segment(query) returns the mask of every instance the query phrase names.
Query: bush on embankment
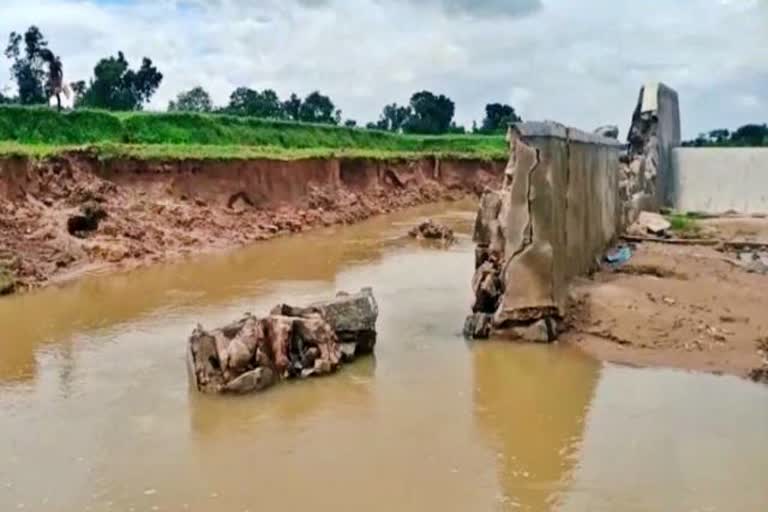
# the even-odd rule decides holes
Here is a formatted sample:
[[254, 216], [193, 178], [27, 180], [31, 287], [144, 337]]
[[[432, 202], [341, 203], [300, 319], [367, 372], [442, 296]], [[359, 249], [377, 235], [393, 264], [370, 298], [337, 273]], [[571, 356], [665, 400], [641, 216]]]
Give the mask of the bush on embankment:
[[211, 146], [275, 148], [276, 152], [316, 150], [362, 151], [374, 153], [431, 154], [461, 155], [482, 158], [503, 158], [507, 152], [503, 136], [467, 135], [422, 136], [395, 134], [383, 131], [213, 114], [171, 113], [112, 113], [103, 111], [81, 110], [60, 113], [46, 108], [0, 107], [0, 141], [4, 141], [6, 148], [25, 146], [46, 146], [109, 145], [128, 145], [137, 146], [152, 145], [177, 146], [175, 153], [184, 153], [183, 146]]

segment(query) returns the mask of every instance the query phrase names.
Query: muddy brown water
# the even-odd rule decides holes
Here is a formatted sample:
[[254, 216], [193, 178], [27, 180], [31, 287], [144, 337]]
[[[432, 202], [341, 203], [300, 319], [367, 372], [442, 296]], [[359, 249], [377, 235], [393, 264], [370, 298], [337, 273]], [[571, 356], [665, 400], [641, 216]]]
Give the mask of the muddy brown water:
[[[266, 509], [332, 511], [550, 511], [756, 511], [768, 509], [768, 389], [735, 378], [603, 365], [572, 348], [465, 342], [459, 332], [470, 301], [472, 203], [423, 207], [359, 224], [263, 243], [241, 250], [127, 273], [91, 277], [66, 286], [0, 300], [0, 510], [81, 511], [253, 511]], [[363, 360], [326, 379], [282, 385], [262, 395], [243, 398], [203, 397], [188, 389], [184, 363], [185, 339], [197, 321], [213, 327], [249, 311], [262, 314], [277, 302], [301, 303], [369, 285], [373, 286], [381, 308], [377, 357]], [[428, 215], [450, 223], [465, 235], [449, 251], [401, 238], [409, 226]]]

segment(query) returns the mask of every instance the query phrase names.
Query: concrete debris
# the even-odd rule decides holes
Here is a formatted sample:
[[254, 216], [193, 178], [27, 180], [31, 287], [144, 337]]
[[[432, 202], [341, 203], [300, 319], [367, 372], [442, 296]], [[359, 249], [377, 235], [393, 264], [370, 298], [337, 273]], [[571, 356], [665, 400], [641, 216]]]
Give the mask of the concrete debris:
[[412, 228], [409, 232], [410, 237], [419, 239], [440, 240], [444, 242], [451, 243], [455, 241], [455, 236], [453, 230], [446, 226], [436, 223], [430, 219], [429, 219]]
[[637, 221], [628, 229], [628, 233], [640, 235], [647, 234], [658, 236], [665, 236], [670, 228], [671, 230], [671, 223], [660, 214], [646, 211], [642, 211], [639, 215]]
[[243, 394], [264, 390], [281, 380], [327, 375], [336, 371], [343, 363], [372, 352], [376, 342], [375, 326], [378, 315], [378, 308], [371, 289], [367, 288], [356, 294], [339, 294], [335, 299], [302, 307], [283, 305], [276, 306], [268, 316], [260, 319], [250, 315], [234, 323], [209, 332], [199, 325], [189, 338], [187, 357], [189, 377], [194, 387], [201, 392]]
[[604, 137], [608, 138], [617, 139], [618, 141], [619, 135], [619, 127], [614, 125], [605, 125], [597, 128], [594, 132], [594, 134]]
[[463, 331], [465, 337], [469, 339], [487, 339], [491, 336], [493, 325], [493, 315], [485, 313], [474, 313], [466, 318]]
[[750, 273], [762, 274], [763, 275], [768, 274], [768, 252], [746, 251], [738, 254], [739, 258], [738, 263], [743, 269]]
[[628, 134], [628, 154], [622, 161], [619, 170], [620, 179], [619, 188], [620, 197], [623, 209], [622, 216], [623, 225], [630, 226], [642, 210], [656, 210], [660, 204], [669, 203], [674, 192], [668, 189], [670, 185], [671, 149], [680, 144], [680, 121], [678, 97], [676, 92], [663, 84], [651, 83], [644, 86], [641, 90]]
[[299, 308], [286, 305], [280, 305], [273, 308], [271, 314], [293, 316], [304, 316], [314, 313], [318, 314], [325, 319], [336, 334], [341, 344], [355, 344], [355, 355], [369, 354], [373, 351], [376, 341], [376, 333], [375, 326], [378, 315], [378, 307], [371, 288], [363, 288], [359, 294], [349, 294], [341, 291], [333, 300], [315, 303], [307, 307]]
[[533, 322], [527, 325], [522, 325], [510, 328], [508, 332], [513, 336], [522, 340], [537, 343], [550, 343], [556, 341], [558, 334], [558, 327], [559, 323], [554, 317], [547, 317]]

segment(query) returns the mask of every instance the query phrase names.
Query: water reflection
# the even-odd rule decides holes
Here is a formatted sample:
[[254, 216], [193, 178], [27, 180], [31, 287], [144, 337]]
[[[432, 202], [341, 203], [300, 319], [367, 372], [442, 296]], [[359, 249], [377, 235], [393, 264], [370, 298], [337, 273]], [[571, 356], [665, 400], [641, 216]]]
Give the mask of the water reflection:
[[512, 345], [499, 342], [476, 345], [472, 353], [473, 361], [475, 412], [476, 422], [497, 452], [498, 479], [502, 489], [501, 500], [505, 510], [519, 510], [542, 511], [553, 509], [567, 485], [579, 454], [579, 449], [584, 433], [585, 418], [598, 381], [600, 368], [598, 363], [567, 347], [549, 347], [525, 345]]
[[768, 388], [733, 377], [723, 377], [672, 370], [639, 369], [609, 365], [603, 371], [587, 421], [581, 454], [561, 508], [562, 512], [581, 512], [646, 511], [651, 510], [748, 512], [768, 510], [768, 486], [765, 479], [768, 468]]
[[[233, 425], [266, 424], [277, 423], [286, 428], [300, 424], [315, 415], [331, 409], [343, 409], [347, 415], [365, 417], [375, 408], [374, 397], [375, 358], [371, 356], [363, 358], [334, 375], [327, 378], [287, 383], [268, 392], [247, 397], [213, 397], [201, 395], [190, 388], [189, 400], [190, 422], [191, 431], [200, 439], [213, 440], [231, 435]], [[249, 435], [260, 435], [249, 428]]]

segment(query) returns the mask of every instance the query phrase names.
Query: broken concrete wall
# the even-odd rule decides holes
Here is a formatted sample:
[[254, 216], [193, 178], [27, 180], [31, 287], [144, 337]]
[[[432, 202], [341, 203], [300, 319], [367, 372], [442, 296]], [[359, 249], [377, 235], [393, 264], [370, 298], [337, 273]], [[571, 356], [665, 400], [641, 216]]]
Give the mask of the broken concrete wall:
[[617, 141], [552, 123], [518, 123], [509, 130], [510, 158], [504, 185], [500, 191], [486, 191], [477, 218], [474, 238], [477, 245], [477, 272], [472, 282], [476, 300], [465, 330], [470, 337], [486, 337], [493, 331], [501, 330], [539, 341], [551, 341], [556, 336], [556, 321], [565, 315], [568, 284], [573, 277], [592, 270], [605, 248], [613, 242], [622, 228], [619, 197], [619, 158], [623, 148]]
[[681, 128], [678, 95], [676, 91], [665, 85], [657, 82], [645, 84], [641, 89], [628, 134], [629, 151], [627, 160], [621, 170], [622, 179], [621, 196], [626, 205], [624, 222], [632, 223], [641, 210], [654, 210], [662, 206], [672, 206], [675, 195], [675, 180], [672, 162], [672, 150], [681, 144]]

